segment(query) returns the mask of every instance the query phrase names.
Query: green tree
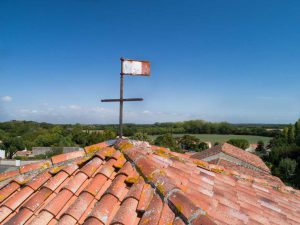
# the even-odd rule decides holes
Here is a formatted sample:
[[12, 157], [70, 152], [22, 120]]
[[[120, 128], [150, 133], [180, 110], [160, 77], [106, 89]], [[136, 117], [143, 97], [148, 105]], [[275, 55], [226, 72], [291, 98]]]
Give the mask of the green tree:
[[291, 125], [288, 127], [287, 138], [288, 142], [290, 143], [294, 143], [295, 141], [295, 127]]
[[171, 149], [173, 151], [179, 152], [183, 151], [179, 148], [175, 138], [173, 138], [173, 136], [169, 133], [162, 135], [157, 137], [155, 140], [155, 145], [166, 147]]
[[297, 119], [299, 120], [295, 123], [294, 128], [295, 126], [295, 136], [296, 136], [300, 135], [300, 119]]
[[286, 141], [288, 141], [288, 136], [289, 130], [288, 132], [289, 128], [288, 127], [284, 127], [284, 130], [283, 128], [282, 134]]
[[5, 139], [2, 144], [5, 151], [6, 155], [7, 158], [11, 159], [15, 153], [19, 150], [24, 150], [25, 147], [23, 142], [22, 138], [18, 137], [10, 137], [6, 139]]
[[204, 142], [200, 142], [196, 150], [197, 151], [201, 151], [205, 150], [209, 148], [208, 144]]
[[265, 145], [263, 141], [261, 140], [257, 142], [257, 146], [255, 150], [256, 151], [260, 153], [265, 154], [266, 152]]
[[153, 141], [151, 139], [146, 133], [138, 132], [136, 133], [131, 137], [133, 140], [146, 141], [150, 143]]
[[200, 139], [197, 138], [197, 137], [190, 135], [185, 135], [180, 138], [179, 139], [179, 143], [181, 146], [181, 148], [188, 150], [195, 150], [195, 152], [198, 148], [199, 143], [200, 145]]
[[82, 146], [86, 146], [87, 144], [87, 138], [88, 134], [87, 132], [83, 132], [83, 128], [80, 124], [76, 124], [73, 128], [71, 132], [72, 140], [74, 142], [78, 145]]
[[247, 140], [243, 139], [230, 139], [230, 140], [226, 142], [230, 144], [231, 144], [239, 148], [244, 149], [244, 150], [248, 148], [250, 144], [249, 143]]
[[215, 142], [214, 145], [215, 146], [219, 145], [219, 142]]
[[298, 146], [300, 146], [300, 118], [295, 124], [295, 141]]
[[281, 159], [279, 165], [279, 171], [282, 178], [287, 180], [291, 178], [295, 175], [295, 170], [297, 166], [297, 162], [296, 161], [289, 158], [283, 158], [285, 159]]

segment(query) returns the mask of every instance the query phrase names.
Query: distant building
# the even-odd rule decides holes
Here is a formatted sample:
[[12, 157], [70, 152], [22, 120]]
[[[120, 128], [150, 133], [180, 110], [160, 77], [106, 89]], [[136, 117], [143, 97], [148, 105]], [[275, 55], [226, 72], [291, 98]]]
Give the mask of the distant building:
[[[32, 156], [43, 154], [47, 154], [45, 153], [50, 152], [53, 150], [58, 148], [54, 147], [33, 147], [32, 150]], [[63, 153], [67, 153], [76, 151], [83, 150], [81, 147], [62, 147], [62, 149]]]
[[247, 175], [258, 178], [266, 180], [271, 183], [278, 185], [283, 185], [283, 183], [278, 177], [272, 176], [269, 169], [262, 160], [258, 156], [244, 150], [236, 147], [227, 143], [225, 143], [205, 150], [201, 152], [196, 153], [189, 158], [194, 158], [209, 162], [210, 163], [222, 166], [227, 169], [234, 170]]
[[34, 156], [42, 154], [46, 154], [47, 152], [51, 152], [52, 150], [52, 148], [50, 147], [33, 147], [32, 150], [32, 155]]
[[258, 144], [250, 144], [248, 148], [244, 150], [248, 152], [254, 153], [256, 149], [258, 146]]
[[270, 174], [270, 170], [261, 159], [256, 155], [250, 153], [244, 150], [227, 143], [224, 143], [205, 150], [195, 154], [190, 158], [194, 158], [199, 159], [209, 162], [214, 163], [214, 164], [220, 160], [227, 162], [250, 169], [256, 171]]
[[24, 149], [26, 150], [21, 150], [16, 152], [13, 157], [20, 156], [30, 156], [32, 153], [33, 152], [28, 150]]

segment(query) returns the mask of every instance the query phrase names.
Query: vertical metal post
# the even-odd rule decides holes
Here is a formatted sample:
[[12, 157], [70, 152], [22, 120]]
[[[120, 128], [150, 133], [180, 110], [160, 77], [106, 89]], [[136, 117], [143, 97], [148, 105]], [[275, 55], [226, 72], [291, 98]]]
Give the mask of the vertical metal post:
[[122, 128], [123, 118], [123, 96], [124, 84], [124, 80], [123, 69], [122, 64], [123, 58], [121, 58], [121, 66], [120, 83], [120, 104], [119, 121], [119, 138], [122, 138], [123, 134]]
[[122, 138], [123, 134], [122, 130], [123, 116], [123, 94], [124, 82], [124, 78], [123, 74], [121, 74], [120, 81], [120, 105], [119, 120], [119, 138]]

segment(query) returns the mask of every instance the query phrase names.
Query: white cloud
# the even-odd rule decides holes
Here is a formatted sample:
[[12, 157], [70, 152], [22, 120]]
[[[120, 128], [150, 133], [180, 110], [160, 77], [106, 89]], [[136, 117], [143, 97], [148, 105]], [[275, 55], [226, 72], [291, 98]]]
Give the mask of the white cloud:
[[81, 106], [77, 105], [69, 105], [68, 108], [75, 110], [80, 110], [81, 108]]
[[13, 98], [10, 96], [4, 96], [0, 98], [2, 99], [1, 100], [4, 102], [11, 102]]

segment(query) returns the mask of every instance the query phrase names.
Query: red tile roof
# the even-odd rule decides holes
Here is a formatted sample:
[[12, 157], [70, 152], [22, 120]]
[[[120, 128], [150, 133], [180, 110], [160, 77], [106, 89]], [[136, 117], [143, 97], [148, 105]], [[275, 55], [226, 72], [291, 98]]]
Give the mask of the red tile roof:
[[283, 183], [280, 178], [279, 178], [275, 176], [250, 169], [243, 166], [238, 165], [234, 163], [221, 159], [215, 159], [208, 162], [210, 163], [222, 166], [227, 169], [238, 171], [243, 174], [245, 175], [249, 175], [253, 177], [266, 180], [269, 183], [273, 183], [274, 186], [279, 185], [279, 186], [283, 185]]
[[32, 170], [28, 171], [23, 169], [13, 174], [0, 174], [2, 187], [0, 191], [0, 224], [6, 224], [124, 224], [128, 225], [145, 224], [209, 224], [300, 224], [300, 192], [284, 185], [270, 183], [266, 180], [244, 175], [234, 170], [225, 169], [221, 166], [210, 164], [200, 160], [187, 158], [184, 154], [174, 153], [167, 149], [154, 146], [144, 146], [137, 143], [133, 144], [127, 141], [120, 141], [113, 147], [108, 147], [107, 142], [85, 148], [85, 152], [56, 156], [43, 164], [39, 163], [31, 165]]
[[200, 152], [194, 154], [191, 158], [200, 159], [204, 159], [211, 156], [215, 155], [221, 152], [241, 160], [254, 166], [270, 174], [270, 170], [265, 164], [260, 157], [259, 157], [244, 150], [227, 143], [222, 143], [224, 144], [217, 145], [213, 147]]

